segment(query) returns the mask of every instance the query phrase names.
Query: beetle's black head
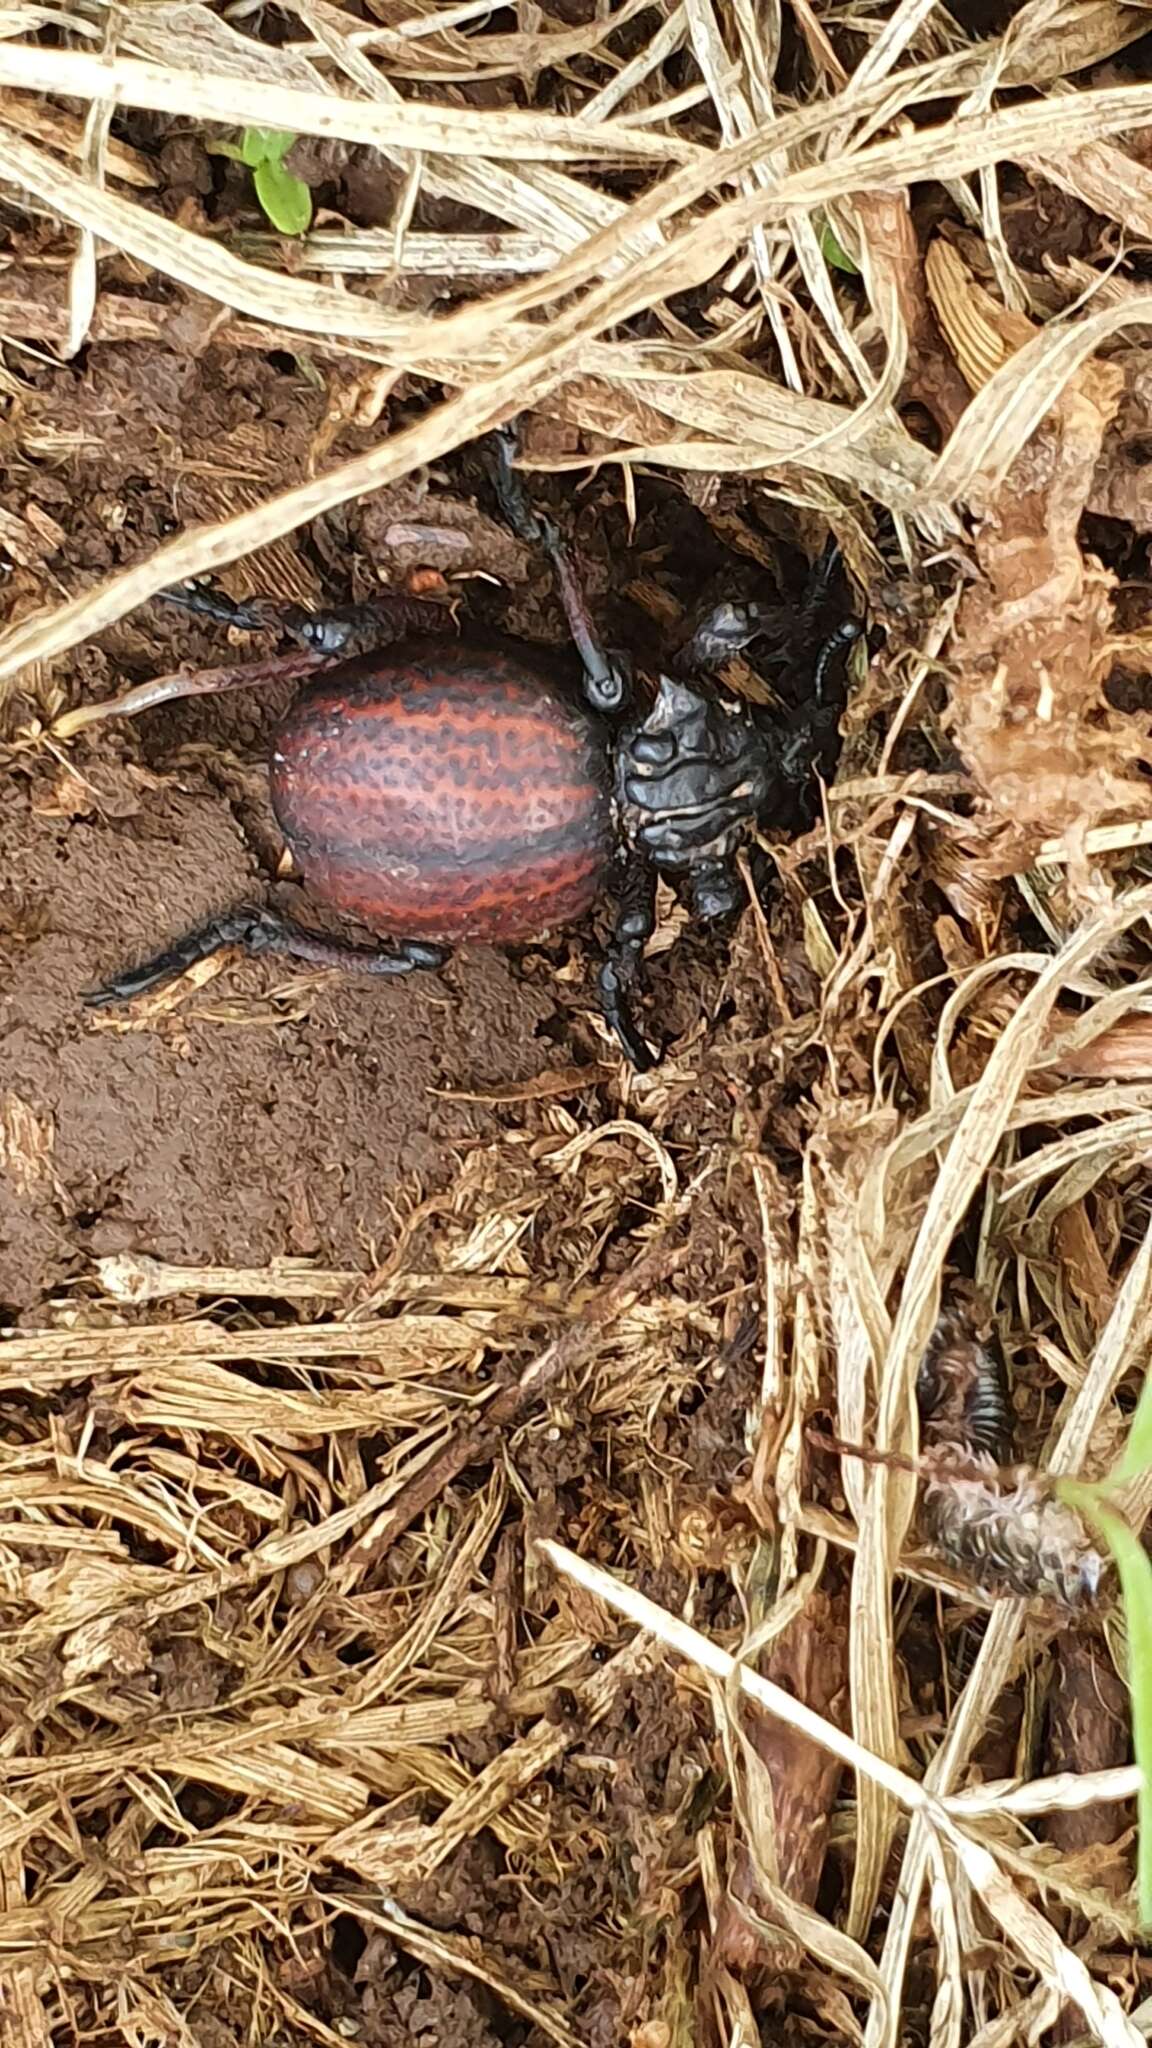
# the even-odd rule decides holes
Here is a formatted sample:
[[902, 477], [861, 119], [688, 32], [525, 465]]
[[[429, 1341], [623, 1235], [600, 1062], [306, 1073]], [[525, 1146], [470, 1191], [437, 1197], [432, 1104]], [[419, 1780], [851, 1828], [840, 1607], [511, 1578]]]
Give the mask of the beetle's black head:
[[736, 904], [735, 883], [722, 881], [722, 869], [763, 807], [768, 787], [768, 758], [765, 742], [748, 714], [671, 677], [661, 675], [654, 703], [645, 718], [622, 733], [617, 750], [617, 795], [626, 839], [662, 870], [683, 874], [699, 869], [699, 913], [711, 917], [725, 914]]

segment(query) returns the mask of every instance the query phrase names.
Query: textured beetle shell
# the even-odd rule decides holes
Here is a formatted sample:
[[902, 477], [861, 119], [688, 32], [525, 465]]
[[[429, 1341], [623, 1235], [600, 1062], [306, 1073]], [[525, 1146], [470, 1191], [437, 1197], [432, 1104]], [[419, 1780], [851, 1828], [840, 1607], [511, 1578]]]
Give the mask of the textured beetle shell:
[[530, 938], [580, 918], [599, 892], [614, 846], [605, 746], [599, 728], [549, 672], [548, 656], [434, 643], [408, 643], [393, 657], [378, 654], [338, 664], [299, 697], [278, 730], [271, 768], [272, 803], [286, 839], [315, 895], [382, 934], [425, 939], [506, 941]]

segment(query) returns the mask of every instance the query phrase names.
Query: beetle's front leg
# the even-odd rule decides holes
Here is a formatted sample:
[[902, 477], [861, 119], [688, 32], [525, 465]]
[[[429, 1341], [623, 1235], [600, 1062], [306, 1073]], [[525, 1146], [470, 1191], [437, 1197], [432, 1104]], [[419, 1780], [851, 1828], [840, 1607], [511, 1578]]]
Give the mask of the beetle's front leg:
[[370, 949], [329, 941], [265, 908], [245, 905], [210, 920], [192, 930], [172, 946], [134, 969], [126, 970], [82, 998], [88, 1007], [98, 1008], [126, 1002], [187, 972], [191, 967], [225, 949], [235, 949], [252, 956], [278, 952], [315, 965], [387, 977], [440, 968], [450, 955], [448, 947], [421, 941], [405, 941]]
[[774, 766], [778, 780], [794, 792], [810, 792], [817, 775], [831, 775], [839, 747], [840, 704], [827, 688], [830, 671], [839, 657], [846, 657], [865, 629], [855, 618], [842, 621], [823, 641], [817, 652], [810, 695], [794, 710], [783, 726], [776, 745]]
[[638, 1072], [649, 1072], [658, 1060], [634, 1023], [629, 1001], [637, 981], [645, 947], [656, 926], [656, 872], [640, 855], [632, 854], [623, 879], [612, 936], [598, 975], [598, 988], [603, 1016], [617, 1037], [630, 1063]]
[[832, 585], [841, 564], [840, 548], [832, 539], [812, 568], [799, 604], [735, 598], [719, 601], [701, 618], [674, 656], [675, 672], [685, 677], [716, 670], [758, 640], [768, 643], [766, 653], [774, 660], [813, 661], [812, 686], [817, 698], [823, 695], [829, 667], [839, 652], [847, 648], [864, 630], [854, 618], [847, 618], [830, 633], [821, 637], [820, 619], [828, 607]]

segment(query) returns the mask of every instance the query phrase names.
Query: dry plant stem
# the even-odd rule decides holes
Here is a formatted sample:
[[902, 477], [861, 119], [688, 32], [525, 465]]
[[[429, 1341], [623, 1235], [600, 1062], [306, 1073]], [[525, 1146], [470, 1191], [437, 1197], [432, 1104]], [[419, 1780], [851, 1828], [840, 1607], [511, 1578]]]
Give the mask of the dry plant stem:
[[102, 1289], [115, 1300], [138, 1303], [188, 1295], [224, 1297], [348, 1301], [364, 1283], [364, 1274], [354, 1269], [337, 1270], [322, 1268], [304, 1258], [275, 1259], [263, 1268], [184, 1267], [172, 1265], [146, 1254], [128, 1253], [105, 1256], [95, 1261]]
[[857, 1741], [784, 1689], [745, 1667], [721, 1647], [609, 1573], [551, 1539], [540, 1538], [535, 1546], [563, 1576], [571, 1579], [679, 1655], [738, 1691], [854, 1770], [860, 1778], [869, 1777], [882, 1786], [908, 1812], [920, 1812], [937, 1804], [920, 1784], [888, 1761], [865, 1750]]
[[[1132, 1261], [1080, 1389], [1069, 1402], [1067, 1415], [1052, 1454], [1052, 1469], [1075, 1474], [1085, 1457], [1094, 1427], [1132, 1357], [1133, 1348], [1146, 1323], [1152, 1291], [1152, 1224]], [[1013, 1601], [992, 1612], [974, 1669], [955, 1710], [946, 1735], [926, 1774], [925, 1785], [935, 1795], [946, 1794], [965, 1764], [999, 1693], [1009, 1681], [1021, 1632], [1023, 1609]], [[930, 1854], [930, 1835], [914, 1816], [903, 1859], [882, 1960], [887, 2000], [872, 2007], [865, 2033], [865, 2048], [897, 2048], [900, 1993]], [[1131, 2041], [1131, 2032], [1104, 2031], [1094, 2024], [1096, 2039]]]
[[[1037, 978], [1004, 1031], [970, 1097], [935, 1182], [911, 1253], [886, 1353], [878, 1362], [879, 1394], [873, 1448], [900, 1458], [915, 1450], [909, 1436], [915, 1376], [939, 1313], [941, 1278], [948, 1252], [978, 1185], [994, 1159], [1020, 1091], [1043, 1050], [1054, 1005], [1064, 986], [1099, 953], [1112, 935], [1147, 909], [1152, 896], [1140, 890], [1120, 909], [1112, 905], [1094, 915]], [[916, 1486], [907, 1474], [881, 1466], [862, 1467], [864, 1503], [853, 1586], [853, 1726], [866, 1748], [891, 1756], [897, 1753], [898, 1727], [891, 1589], [913, 1510]], [[861, 1846], [854, 1875], [852, 1929], [859, 1935], [870, 1920], [890, 1848], [896, 1815], [874, 1785], [861, 1785]]]
[[402, 1491], [381, 1518], [353, 1546], [346, 1561], [349, 1571], [372, 1572], [400, 1536], [464, 1470], [497, 1454], [502, 1440], [542, 1398], [588, 1360], [608, 1326], [646, 1291], [670, 1275], [683, 1260], [683, 1252], [665, 1243], [669, 1222], [656, 1242], [623, 1274], [603, 1288], [584, 1311], [578, 1323], [561, 1334], [535, 1358], [516, 1381], [501, 1390], [490, 1403], [481, 1422], [458, 1433]]
[[[817, 208], [868, 183], [903, 183], [916, 176], [959, 176], [1046, 139], [1047, 107], [1024, 105], [864, 150], [850, 158], [789, 173], [773, 191], [722, 204], [702, 220], [693, 221], [664, 249], [639, 255], [627, 275], [592, 284], [585, 299], [556, 317], [536, 342], [486, 381], [450, 399], [425, 421], [323, 477], [291, 490], [255, 511], [167, 544], [148, 559], [52, 613], [25, 620], [0, 637], [0, 677], [64, 650], [168, 585], [217, 568], [346, 501], [442, 456], [536, 401], [582, 364], [582, 352], [595, 335], [678, 289], [713, 276], [729, 251], [759, 222]], [[549, 288], [526, 287], [433, 324], [435, 346], [459, 337], [463, 360], [506, 327], [508, 315], [604, 273], [605, 262], [633, 232], [699, 198], [713, 182], [737, 177], [764, 154], [820, 124], [791, 117], [712, 157], [707, 168], [674, 172], [612, 228], [593, 235], [551, 275]], [[1073, 350], [1052, 346], [1042, 380], [1033, 375], [1025, 397], [1013, 381], [1013, 406], [987, 423], [1005, 468], [1079, 361], [1108, 332], [1137, 316], [1139, 308], [1123, 308], [1075, 329]], [[1069, 147], [1130, 125], [1152, 112], [1152, 88], [1127, 87], [1077, 95], [1065, 117]], [[966, 427], [970, 416], [1000, 383], [996, 377], [971, 407], [936, 467], [935, 506], [962, 496], [977, 468]], [[58, 53], [16, 47], [0, 43], [0, 81], [48, 84]], [[97, 63], [92, 74], [67, 72], [72, 84], [53, 89], [84, 91], [77, 78], [86, 76], [95, 98], [107, 91], [108, 79]]]
[[7, 85], [129, 105], [213, 123], [263, 126], [384, 148], [544, 162], [647, 159], [665, 162], [699, 154], [694, 146], [671, 138], [638, 133], [617, 123], [586, 124], [582, 120], [516, 110], [478, 111], [461, 106], [450, 109], [400, 98], [373, 103], [219, 74], [177, 70], [124, 57], [103, 58], [76, 51], [50, 53], [57, 61], [43, 64], [48, 52], [11, 42], [6, 48], [0, 79]]
[[[230, 1385], [242, 1397], [245, 1381], [224, 1371], [225, 1364], [266, 1363], [270, 1358], [286, 1366], [308, 1360], [340, 1362], [352, 1353], [360, 1359], [380, 1361], [387, 1367], [377, 1386], [354, 1397], [367, 1406], [399, 1393], [406, 1378], [416, 1381], [434, 1374], [441, 1349], [450, 1356], [460, 1340], [449, 1324], [441, 1323], [439, 1339], [435, 1315], [414, 1315], [346, 1326], [340, 1323], [290, 1324], [272, 1331], [231, 1329], [210, 1321], [98, 1330], [17, 1335], [0, 1346], [0, 1388], [62, 1387], [99, 1373], [114, 1378], [140, 1375], [140, 1387], [166, 1388], [161, 1397], [175, 1404], [187, 1383]], [[303, 1390], [271, 1386], [250, 1390], [254, 1398], [244, 1406], [257, 1416], [262, 1401], [284, 1418], [294, 1412], [325, 1432], [325, 1417], [337, 1396], [314, 1397]]]
[[[857, 1770], [858, 1786], [869, 1777], [904, 1807], [923, 1831], [928, 1850], [942, 1842], [948, 1848], [1014, 1948], [1033, 1968], [1040, 1962], [1080, 2008], [1098, 2040], [1108, 2048], [1142, 2048], [1143, 2036], [1126, 2017], [1114, 1993], [1095, 1983], [1081, 1960], [1060, 1941], [1038, 1910], [1015, 1889], [987, 1848], [966, 1836], [926, 1782], [923, 1786], [869, 1752], [792, 1696], [744, 1667], [717, 1645], [618, 1580], [557, 1543], [542, 1538], [537, 1546], [554, 1566], [689, 1661], [735, 1688]], [[900, 2024], [900, 2003], [877, 1993], [872, 2011], [883, 2010], [894, 2028]]]
[[1141, 1772], [1136, 1765], [1089, 1772], [1056, 1774], [1020, 1785], [1011, 1780], [975, 1785], [947, 1797], [943, 1803], [958, 1819], [987, 1812], [1027, 1816], [1059, 1810], [1069, 1812], [1107, 1802], [1121, 1802], [1135, 1798], [1141, 1788]]
[[[100, 1257], [95, 1263], [102, 1287], [115, 1300], [137, 1304], [182, 1295], [289, 1300], [335, 1300], [353, 1305], [370, 1283], [370, 1276], [360, 1269], [328, 1269], [303, 1258], [272, 1259], [266, 1267], [254, 1268], [176, 1266], [136, 1252]], [[440, 1307], [487, 1310], [516, 1309], [540, 1319], [581, 1312], [581, 1300], [559, 1284], [522, 1276], [486, 1273], [453, 1275], [397, 1269], [372, 1288], [371, 1309], [403, 1302], [410, 1307], [424, 1301]]]
[[[406, 233], [402, 242], [403, 274], [451, 279], [461, 274], [503, 278], [528, 273], [545, 273], [559, 258], [564, 245], [521, 230], [490, 234]], [[317, 231], [303, 239], [298, 258], [300, 269], [331, 275], [395, 275], [397, 271], [397, 246], [395, 234], [389, 230], [364, 229], [343, 232]], [[236, 238], [237, 253], [265, 261], [278, 253], [279, 237], [254, 234]]]

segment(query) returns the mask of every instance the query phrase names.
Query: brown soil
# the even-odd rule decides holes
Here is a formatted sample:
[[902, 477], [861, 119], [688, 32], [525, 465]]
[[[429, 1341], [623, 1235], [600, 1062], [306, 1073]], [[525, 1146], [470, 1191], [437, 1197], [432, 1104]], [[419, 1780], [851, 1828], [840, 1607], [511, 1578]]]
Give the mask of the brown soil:
[[[506, 1088], [556, 1063], [558, 1036], [568, 1059], [594, 1059], [599, 1041], [578, 1020], [575, 1045], [560, 1012], [584, 1004], [578, 940], [518, 961], [490, 949], [464, 952], [442, 973], [394, 986], [302, 972], [283, 962], [234, 964], [167, 1013], [86, 1011], [81, 993], [212, 913], [271, 894], [280, 847], [267, 802], [261, 755], [284, 690], [260, 701], [247, 693], [166, 708], [130, 726], [102, 728], [70, 750], [17, 748], [5, 779], [0, 896], [0, 1092], [5, 1146], [26, 1163], [0, 1179], [0, 1302], [19, 1315], [89, 1268], [93, 1255], [137, 1249], [184, 1262], [260, 1264], [279, 1254], [310, 1254], [334, 1264], [369, 1264], [385, 1252], [406, 1209], [448, 1178], [461, 1149], [501, 1127], [497, 1111], [444, 1097]], [[252, 356], [187, 357], [131, 346], [89, 349], [85, 371], [34, 369], [21, 427], [25, 454], [0, 502], [30, 551], [9, 582], [17, 611], [59, 573], [78, 583], [141, 551], [171, 528], [173, 500], [187, 522], [246, 496], [239, 476], [283, 483], [303, 472], [323, 404], [304, 376]], [[467, 494], [418, 480], [359, 504], [349, 519], [239, 566], [224, 582], [239, 596], [264, 588], [286, 598], [347, 597], [400, 578], [415, 563], [524, 577], [524, 553]], [[71, 672], [44, 680], [42, 703], [81, 701], [160, 671], [228, 660], [227, 634], [154, 605], [83, 651]], [[10, 736], [39, 704], [9, 707]], [[285, 883], [278, 900], [293, 909], [300, 890]], [[300, 914], [324, 924], [314, 904]]]
[[[244, 900], [271, 900], [322, 926], [323, 912], [283, 875], [262, 762], [284, 691], [181, 703], [86, 733], [64, 750], [45, 734], [52, 715], [160, 672], [228, 660], [228, 635], [158, 604], [139, 612], [4, 706], [0, 842], [0, 1317], [28, 1331], [163, 1323], [192, 1304], [109, 1308], [96, 1261], [126, 1251], [187, 1265], [259, 1268], [289, 1255], [372, 1276], [421, 1202], [456, 1186], [471, 1154], [479, 1175], [521, 1174], [513, 1196], [533, 1218], [530, 1276], [565, 1293], [625, 1267], [661, 1193], [651, 1157], [624, 1138], [582, 1176], [589, 1217], [575, 1218], [573, 1182], [533, 1183], [532, 1150], [632, 1113], [593, 1017], [588, 975], [597, 928], [516, 952], [464, 951], [440, 974], [393, 985], [226, 957], [208, 979], [122, 1009], [88, 1010], [82, 993], [208, 915]], [[484, 1830], [458, 1848], [433, 1878], [393, 1892], [421, 1928], [467, 1944], [531, 2005], [544, 2001], [588, 2048], [617, 2044], [651, 2017], [651, 1956], [666, 1919], [668, 1872], [691, 1862], [692, 1810], [712, 1741], [710, 1716], [668, 1676], [624, 1686], [585, 1738], [577, 1687], [598, 1670], [586, 1655], [529, 1705], [454, 1743], [452, 1771], [480, 1772], [542, 1716], [571, 1737], [530, 1793], [556, 1850], [531, 1875]], [[76, 367], [29, 365], [12, 466], [0, 493], [13, 615], [144, 552], [167, 532], [305, 473], [325, 400], [291, 360], [95, 343]], [[758, 1371], [745, 1298], [759, 1226], [750, 1187], [718, 1166], [692, 1209], [688, 1265], [643, 1391], [620, 1391], [620, 1377], [529, 1420], [514, 1442], [526, 1526], [571, 1542], [595, 1527], [625, 1535], [650, 1521], [649, 1460], [678, 1477], [674, 1494], [659, 1479], [660, 1569], [639, 1548], [639, 1583], [680, 1608], [690, 1577], [668, 1540], [676, 1520], [736, 1486]], [[299, 2044], [344, 2028], [369, 2045], [410, 2037], [449, 2048], [542, 2048], [547, 2035], [444, 1953], [423, 1960], [380, 1923], [380, 1897], [337, 1858], [292, 1910], [290, 1935], [266, 1926], [254, 1977], [230, 1937], [162, 1955], [149, 1979], [210, 2048], [253, 2037]], [[354, 507], [221, 579], [234, 595], [345, 599], [430, 565], [448, 576], [498, 575], [459, 584], [467, 610], [534, 638], [560, 637], [550, 584], [491, 516], [469, 457]], [[713, 1016], [712, 1049], [647, 1117], [686, 1175], [739, 1142], [725, 1045], [758, 1039], [771, 1024], [750, 920], [733, 951], [694, 932], [650, 964], [651, 1015], [673, 1036]], [[230, 1701], [271, 1617], [225, 1593], [205, 1623], [128, 1620], [108, 1641], [86, 1712], [127, 1739], [253, 1711]], [[395, 1637], [412, 1558], [399, 1551], [346, 1600], [301, 1581], [315, 1612], [282, 1668], [288, 1699], [340, 1683]], [[659, 576], [672, 610], [692, 603], [722, 555], [680, 495], [644, 505], [629, 567]], [[624, 519], [609, 487], [573, 504], [582, 555], [615, 631], [653, 631], [608, 575]], [[279, 1474], [286, 1498], [326, 1457], [306, 1437], [284, 1454], [208, 1429], [193, 1438], [202, 1469]], [[52, 1429], [83, 1432], [95, 1457], [126, 1456], [124, 1423], [89, 1386], [51, 1394]], [[501, 1699], [540, 1628], [528, 1577], [507, 1606]], [[795, 1076], [773, 1070], [762, 1096], [785, 1151], [804, 1142]], [[84, 1984], [108, 1984], [137, 1950], [118, 1932], [85, 1949]], [[179, 1794], [194, 1830], [226, 1826], [229, 1800], [193, 1776]], [[51, 1702], [70, 1695], [56, 1650], [33, 1655], [20, 1680]], [[727, 1577], [697, 1583], [696, 1615], [737, 1626]], [[239, 1506], [218, 1510], [236, 1559], [264, 1532]], [[383, 1448], [383, 1439], [349, 1447], [343, 1498]], [[119, 1808], [114, 1768], [90, 1821], [97, 1842]], [[514, 1373], [539, 1345], [538, 1322], [513, 1342], [497, 1334]], [[40, 1438], [40, 1396], [9, 1415], [23, 1442]], [[143, 1473], [186, 1437], [163, 1429], [140, 1449]], [[784, 981], [808, 1000], [801, 948], [781, 951]], [[130, 1531], [127, 1553], [149, 1570], [161, 1553]], [[102, 2025], [104, 1992], [93, 1988], [82, 2028]], [[453, 1520], [470, 1506], [467, 1482], [442, 1505]], [[252, 1312], [272, 1325], [294, 1309], [264, 1301]], [[249, 1311], [224, 1303], [224, 1327], [250, 1327]], [[440, 1249], [425, 1238], [411, 1256], [435, 1269]], [[438, 1803], [413, 1795], [412, 1812], [431, 1821]], [[672, 1921], [662, 1974], [677, 1974]], [[42, 1882], [65, 1868], [49, 1844]], [[525, 1575], [522, 1527], [507, 1532]]]
[[263, 1264], [276, 1255], [319, 1255], [336, 1266], [369, 1262], [390, 1242], [400, 1206], [443, 1178], [451, 1150], [493, 1130], [493, 1116], [437, 1094], [522, 1079], [540, 1070], [546, 1051], [535, 1033], [554, 1005], [493, 951], [466, 955], [441, 976], [399, 987], [300, 974], [285, 963], [229, 965], [219, 977], [160, 1019], [85, 1010], [80, 993], [182, 928], [267, 888], [232, 805], [201, 768], [163, 777], [87, 749], [73, 773], [13, 778], [0, 824], [7, 974], [0, 1015], [5, 1124], [12, 1144], [22, 1124], [44, 1135], [25, 1176], [0, 1180], [0, 1301], [24, 1310], [87, 1267], [93, 1254], [138, 1250], [186, 1263]]
[[[519, 956], [473, 948], [442, 973], [391, 986], [305, 973], [282, 962], [226, 964], [209, 984], [169, 1006], [91, 1013], [81, 993], [218, 910], [273, 894], [281, 847], [267, 800], [263, 758], [286, 688], [179, 703], [81, 737], [68, 752], [28, 740], [28, 720], [179, 666], [212, 666], [230, 658], [227, 632], [156, 603], [131, 616], [7, 708], [11, 753], [0, 820], [0, 933], [5, 975], [0, 1001], [0, 1082], [4, 1141], [18, 1168], [0, 1179], [0, 1304], [20, 1316], [110, 1251], [141, 1250], [183, 1262], [258, 1264], [283, 1253], [367, 1265], [386, 1252], [402, 1214], [449, 1177], [461, 1149], [502, 1127], [498, 1109], [444, 1098], [504, 1090], [549, 1066], [596, 1061], [604, 1046], [589, 1018], [588, 951], [579, 934]], [[7, 521], [12, 614], [141, 554], [170, 531], [303, 475], [325, 425], [325, 398], [297, 362], [226, 350], [193, 355], [145, 344], [89, 346], [81, 368], [30, 364], [1, 511]], [[562, 636], [548, 578], [491, 514], [476, 458], [467, 453], [442, 474], [408, 480], [235, 567], [220, 580], [228, 591], [315, 602], [363, 595], [428, 565], [453, 576], [469, 617], [493, 617], [527, 639]], [[678, 491], [644, 506], [630, 556], [634, 577], [655, 563], [671, 610], [692, 604], [725, 555]], [[623, 518], [614, 490], [600, 490], [608, 532], [589, 493], [575, 503], [558, 487], [575, 525], [591, 588], [620, 636], [651, 640], [652, 622], [607, 585]], [[684, 1030], [719, 991], [724, 949], [691, 937], [680, 956], [655, 961], [650, 978], [664, 1030]], [[295, 908], [299, 887], [279, 884], [280, 907]], [[300, 916], [323, 925], [323, 913], [305, 902]], [[340, 453], [368, 437], [345, 430]], [[732, 584], [750, 567], [729, 557]]]

